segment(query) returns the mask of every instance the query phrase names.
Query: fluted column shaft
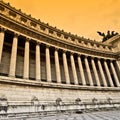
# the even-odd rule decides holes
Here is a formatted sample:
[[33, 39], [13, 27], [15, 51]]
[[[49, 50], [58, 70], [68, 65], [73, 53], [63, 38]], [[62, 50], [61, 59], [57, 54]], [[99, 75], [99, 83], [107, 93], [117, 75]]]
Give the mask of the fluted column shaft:
[[111, 60], [110, 63], [110, 64], [113, 75], [115, 79], [116, 85], [119, 86], [120, 86], [120, 85], [117, 74], [116, 73], [114, 66]]
[[25, 42], [25, 46], [24, 57], [24, 69], [23, 78], [28, 79], [29, 79], [29, 39], [27, 38]]
[[109, 72], [108, 66], [106, 60], [104, 60], [104, 64], [107, 75], [110, 83], [110, 86], [113, 87], [114, 86], [111, 75], [110, 74], [110, 70]]
[[86, 56], [84, 59], [85, 60], [85, 64], [88, 77], [89, 81], [91, 86], [93, 86], [93, 82], [90, 70], [87, 58]]
[[61, 83], [61, 79], [60, 68], [59, 58], [58, 54], [58, 50], [56, 48], [54, 53], [55, 59], [55, 63], [56, 75], [57, 83]]
[[70, 79], [69, 74], [67, 61], [66, 54], [67, 53], [63, 52], [63, 64], [64, 68], [65, 78], [67, 84], [70, 84]]
[[117, 60], [116, 62], [115, 60], [118, 70], [119, 73], [120, 71], [120, 65]]
[[107, 84], [104, 74], [100, 60], [98, 58], [98, 65], [101, 76], [103, 81], [103, 85], [106, 86], [107, 86]]
[[1, 61], [3, 49], [4, 38], [5, 34], [4, 29], [1, 28], [0, 35], [0, 64], [1, 62]]
[[78, 84], [78, 80], [76, 71], [74, 58], [72, 53], [71, 52], [70, 58], [71, 62], [71, 66], [73, 75], [74, 83], [75, 84], [77, 85]]
[[117, 61], [116, 59], [115, 64], [116, 62], [117, 71], [119, 79], [120, 79], [120, 61]]
[[36, 45], [36, 80], [40, 81], [41, 79], [41, 68], [40, 65], [41, 67], [40, 62], [40, 44], [38, 42]]
[[98, 86], [100, 86], [100, 81], [96, 67], [95, 63], [93, 58], [91, 58], [91, 62], [93, 70], [95, 77], [97, 85]]
[[51, 70], [50, 57], [49, 46], [46, 46], [46, 72], [47, 82], [51, 82]]
[[18, 36], [19, 35], [15, 34], [13, 39], [12, 50], [11, 54], [10, 65], [9, 76], [14, 77], [15, 77], [16, 64], [17, 54], [18, 38]]
[[84, 85], [86, 85], [85, 77], [83, 69], [83, 67], [80, 56], [78, 56], [78, 64], [81, 77], [82, 83]]

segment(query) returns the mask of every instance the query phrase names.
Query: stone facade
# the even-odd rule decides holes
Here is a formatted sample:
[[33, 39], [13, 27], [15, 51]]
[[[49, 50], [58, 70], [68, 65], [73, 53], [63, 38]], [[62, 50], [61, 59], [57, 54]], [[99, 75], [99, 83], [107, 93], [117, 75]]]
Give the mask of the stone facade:
[[27, 15], [16, 9], [7, 4], [0, 0], [0, 97], [4, 95], [11, 104], [15, 104], [23, 102], [30, 102], [33, 97], [37, 98], [41, 104], [46, 103], [50, 103], [54, 102], [59, 98], [65, 103], [74, 103], [76, 99], [80, 98], [83, 101], [92, 101], [93, 98], [97, 98], [99, 101], [103, 101], [109, 98], [113, 100], [118, 102], [120, 99], [120, 35], [115, 36], [104, 43], [91, 40], [68, 33], [51, 26], [33, 18], [31, 16]]

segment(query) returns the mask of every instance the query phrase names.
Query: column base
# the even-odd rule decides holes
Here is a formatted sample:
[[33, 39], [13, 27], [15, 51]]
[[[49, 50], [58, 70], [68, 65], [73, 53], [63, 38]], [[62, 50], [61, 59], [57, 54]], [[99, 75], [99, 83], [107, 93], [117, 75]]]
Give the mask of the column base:
[[35, 79], [36, 81], [41, 82], [41, 80], [39, 79]]
[[14, 75], [9, 75], [11, 74], [7, 75], [12, 78], [16, 78], [15, 77]]
[[22, 78], [28, 80], [30, 79], [28, 78]]

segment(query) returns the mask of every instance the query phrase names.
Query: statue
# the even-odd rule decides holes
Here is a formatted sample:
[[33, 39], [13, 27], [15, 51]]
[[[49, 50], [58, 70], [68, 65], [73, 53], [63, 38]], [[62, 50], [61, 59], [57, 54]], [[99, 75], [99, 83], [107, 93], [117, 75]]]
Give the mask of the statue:
[[104, 42], [108, 39], [118, 34], [117, 32], [113, 31], [110, 32], [108, 29], [106, 36], [105, 34], [106, 33], [104, 33], [97, 31], [98, 34], [103, 37], [102, 40], [102, 42]]

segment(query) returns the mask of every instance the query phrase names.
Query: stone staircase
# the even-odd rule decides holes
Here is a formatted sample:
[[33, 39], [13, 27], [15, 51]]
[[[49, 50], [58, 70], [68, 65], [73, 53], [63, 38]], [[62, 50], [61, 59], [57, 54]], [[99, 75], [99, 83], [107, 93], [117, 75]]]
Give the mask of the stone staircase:
[[41, 105], [31, 104], [11, 105], [13, 104], [6, 106], [4, 105], [3, 107], [1, 104], [0, 109], [0, 120], [120, 120], [120, 102], [113, 102], [111, 103], [105, 102], [103, 103], [91, 103], [73, 104], [63, 104], [59, 105], [53, 104], [47, 104]]
[[110, 110], [106, 111], [96, 111], [92, 112], [94, 111], [91, 112], [89, 111], [78, 114], [71, 111], [65, 112], [53, 113], [55, 112], [43, 113], [45, 112], [41, 113], [32, 113], [16, 114], [10, 114], [6, 117], [7, 116], [2, 116], [0, 119], [1, 120], [120, 120], [120, 110]]

